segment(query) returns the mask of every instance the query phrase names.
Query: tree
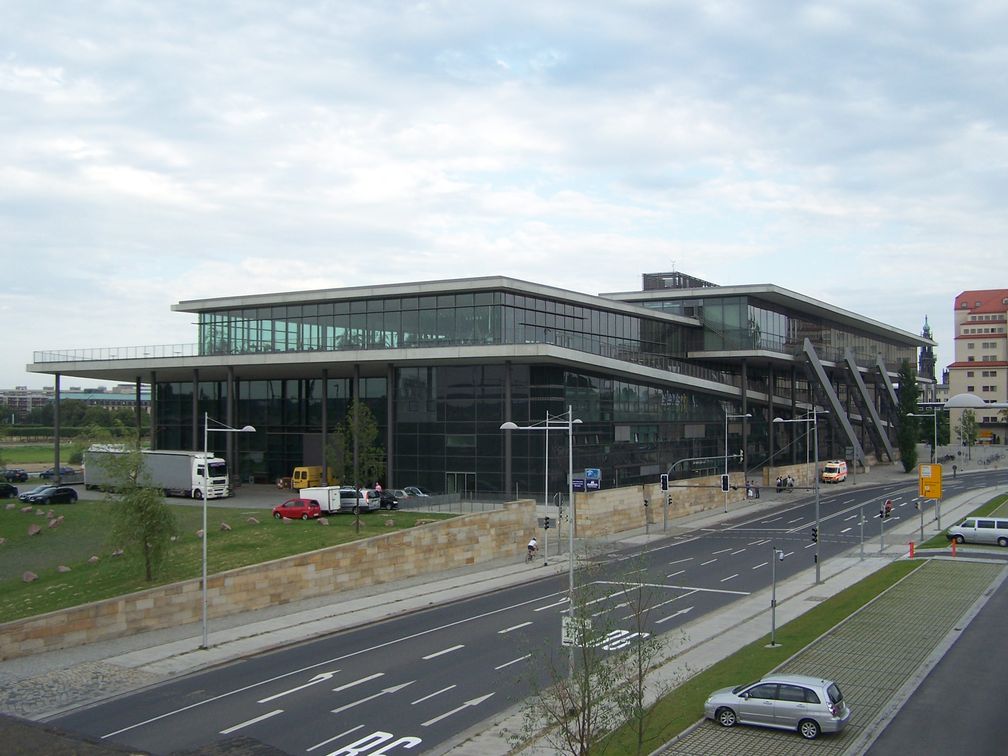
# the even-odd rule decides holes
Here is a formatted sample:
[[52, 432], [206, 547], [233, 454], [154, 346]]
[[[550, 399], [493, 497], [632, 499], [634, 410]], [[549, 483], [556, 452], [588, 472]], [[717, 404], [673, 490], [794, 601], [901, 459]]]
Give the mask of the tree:
[[139, 553], [143, 559], [146, 581], [152, 581], [160, 568], [173, 537], [178, 533], [173, 513], [165, 503], [160, 489], [153, 487], [142, 468], [142, 452], [134, 447], [121, 454], [107, 455], [100, 464], [104, 464], [113, 482], [114, 493], [107, 494], [107, 499], [117, 505], [111, 537], [115, 545], [131, 553]]
[[956, 434], [961, 443], [967, 447], [967, 454], [971, 457], [971, 447], [976, 444], [979, 432], [975, 412], [970, 409], [964, 409], [956, 428]]
[[899, 404], [897, 409], [898, 421], [897, 440], [904, 472], [908, 472], [915, 468], [917, 461], [916, 445], [919, 437], [919, 425], [916, 418], [909, 415], [916, 412], [920, 392], [916, 377], [916, 371], [910, 364], [908, 360], [903, 360], [898, 371], [899, 395]]
[[[356, 399], [349, 403], [346, 415], [335, 432], [330, 434], [326, 447], [326, 465], [332, 467], [340, 479], [356, 486], [365, 486], [384, 477], [385, 469], [385, 457], [384, 450], [379, 444], [379, 429], [373, 413], [363, 401]], [[355, 468], [354, 443], [355, 439], [357, 451]]]
[[554, 647], [533, 649], [525, 674], [532, 694], [522, 703], [522, 729], [510, 737], [514, 745], [543, 734], [554, 750], [576, 756], [599, 753], [605, 749], [604, 736], [625, 722], [632, 723], [636, 732], [636, 754], [647, 753], [660, 744], [645, 739], [651, 709], [650, 700], [665, 694], [672, 684], [657, 685], [649, 682], [648, 675], [666, 656], [668, 645], [666, 637], [654, 635], [649, 629], [649, 615], [656, 602], [654, 589], [639, 582], [640, 569], [633, 569], [633, 561], [642, 569], [646, 558], [642, 552], [639, 558], [623, 565], [623, 575], [614, 580], [603, 574], [604, 564], [579, 569], [577, 591], [569, 622], [576, 628], [572, 667], [568, 650]]

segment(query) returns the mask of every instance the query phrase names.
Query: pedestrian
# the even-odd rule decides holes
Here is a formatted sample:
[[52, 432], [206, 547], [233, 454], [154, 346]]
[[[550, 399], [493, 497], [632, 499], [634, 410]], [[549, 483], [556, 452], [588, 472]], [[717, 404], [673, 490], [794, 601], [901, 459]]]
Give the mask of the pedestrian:
[[746, 478], [745, 484], [746, 498], [749, 499], [753, 497], [750, 481]]
[[779, 493], [783, 490], [783, 480], [782, 476], [778, 475], [776, 479], [776, 492]]
[[376, 481], [374, 485], [374, 489], [379, 495], [380, 496], [383, 490], [381, 485], [380, 482]]
[[760, 487], [757, 483], [754, 486], [754, 494], [756, 499], [760, 499]]

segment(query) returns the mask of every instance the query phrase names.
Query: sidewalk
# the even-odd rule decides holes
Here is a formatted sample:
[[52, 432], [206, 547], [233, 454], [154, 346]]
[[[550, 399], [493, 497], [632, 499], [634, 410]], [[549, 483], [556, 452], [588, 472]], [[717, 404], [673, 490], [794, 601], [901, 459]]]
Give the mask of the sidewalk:
[[[113, 641], [0, 662], [0, 711], [35, 720], [47, 719], [69, 709], [163, 681], [199, 669], [269, 650], [322, 633], [333, 632], [521, 583], [546, 571], [566, 572], [567, 560], [558, 558], [547, 567], [527, 565], [519, 558], [389, 585], [379, 586], [211, 621], [209, 650], [200, 650], [201, 626], [197, 624], [151, 632]], [[704, 668], [765, 633], [768, 596], [756, 594], [723, 611], [686, 626], [690, 639], [714, 639], [698, 643], [678, 656], [692, 671]], [[893, 543], [882, 557], [874, 556], [862, 562], [855, 557], [833, 558], [827, 580], [813, 591], [817, 601], [842, 589], [902, 554], [907, 536], [918, 528], [911, 517], [890, 530]], [[510, 749], [500, 731], [517, 712], [511, 710], [480, 726], [480, 735], [458, 738], [457, 754], [507, 753]], [[726, 517], [721, 511], [711, 511], [673, 521], [665, 534], [659, 521], [646, 537], [643, 531], [621, 534], [614, 543], [642, 543], [672, 534], [715, 525]], [[778, 583], [778, 617], [781, 624], [808, 609], [811, 575]], [[887, 466], [858, 477], [857, 488], [913, 480], [897, 468]], [[802, 499], [800, 495], [783, 494], [777, 498], [772, 495], [731, 506], [731, 517], [758, 512], [773, 503]], [[976, 506], [982, 494], [974, 494], [961, 503], [945, 502], [942, 514], [951, 521]]]

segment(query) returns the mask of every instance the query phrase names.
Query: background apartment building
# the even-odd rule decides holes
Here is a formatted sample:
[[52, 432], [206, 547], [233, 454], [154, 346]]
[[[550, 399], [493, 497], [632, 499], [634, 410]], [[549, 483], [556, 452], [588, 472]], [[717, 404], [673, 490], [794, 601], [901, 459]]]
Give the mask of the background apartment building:
[[[955, 331], [954, 341], [955, 361], [948, 366], [948, 378], [949, 394], [972, 393], [989, 403], [1008, 401], [1008, 289], [964, 291], [956, 297], [954, 317]], [[1008, 424], [996, 408], [974, 410], [979, 426], [979, 443], [1005, 443], [1008, 436]], [[950, 410], [950, 420], [954, 438], [963, 410]]]

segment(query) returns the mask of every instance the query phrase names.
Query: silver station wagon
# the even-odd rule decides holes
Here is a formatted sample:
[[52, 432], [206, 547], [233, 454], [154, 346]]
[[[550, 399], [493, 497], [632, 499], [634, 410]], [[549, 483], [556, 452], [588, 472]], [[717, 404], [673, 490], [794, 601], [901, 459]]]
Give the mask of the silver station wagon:
[[829, 680], [803, 675], [774, 675], [763, 678], [757, 682], [716, 691], [709, 696], [705, 703], [705, 716], [728, 728], [738, 723], [791, 730], [795, 730], [807, 739], [814, 739], [822, 732], [832, 733], [842, 730], [852, 715], [837, 684]]

